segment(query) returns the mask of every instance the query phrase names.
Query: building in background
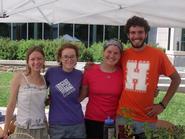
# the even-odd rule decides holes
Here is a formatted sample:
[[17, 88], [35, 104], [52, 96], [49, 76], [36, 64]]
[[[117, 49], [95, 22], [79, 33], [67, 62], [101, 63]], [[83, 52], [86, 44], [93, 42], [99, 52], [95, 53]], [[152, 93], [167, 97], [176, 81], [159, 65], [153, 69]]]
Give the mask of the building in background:
[[7, 37], [13, 39], [11, 40], [31, 39], [55, 39], [60, 38], [64, 35], [68, 34], [68, 35], [78, 39], [84, 43], [88, 48], [92, 43], [107, 40], [111, 38], [115, 38], [120, 39], [124, 42], [128, 41], [127, 40], [127, 37], [124, 32], [124, 27], [122, 26], [117, 26], [97, 25], [93, 25], [73, 24], [65, 24], [61, 23], [59, 24], [49, 25], [45, 23], [0, 23], [0, 37]]
[[179, 28], [157, 28], [156, 38], [156, 42], [159, 46], [164, 48], [166, 49], [166, 53], [172, 62], [176, 67], [185, 67], [185, 34], [185, 29]]
[[[128, 39], [127, 36], [124, 31], [124, 26], [118, 26], [98, 25], [76, 24], [62, 24], [64, 23], [50, 25], [45, 23], [0, 23], [0, 37], [7, 37], [13, 40], [30, 39], [57, 39], [67, 34], [73, 38], [79, 39], [81, 41], [88, 47], [95, 42], [101, 42], [105, 40], [107, 40], [111, 38], [115, 38], [119, 39], [123, 42], [126, 43]], [[152, 27], [149, 33], [147, 42], [152, 44], [156, 44], [161, 47], [165, 49], [167, 54], [170, 58], [173, 64], [177, 66], [185, 66], [185, 29], [177, 28], [162, 28]]]

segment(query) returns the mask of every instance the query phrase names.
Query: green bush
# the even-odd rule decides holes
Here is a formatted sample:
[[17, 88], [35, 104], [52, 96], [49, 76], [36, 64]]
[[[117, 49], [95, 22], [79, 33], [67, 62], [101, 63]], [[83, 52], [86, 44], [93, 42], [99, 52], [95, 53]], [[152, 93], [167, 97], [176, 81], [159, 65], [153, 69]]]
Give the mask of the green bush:
[[45, 41], [45, 44], [43, 45], [44, 47], [45, 56], [47, 61], [55, 61], [56, 59], [56, 52], [60, 44], [60, 42], [55, 40], [56, 41], [50, 41], [49, 40]]
[[84, 62], [91, 61], [93, 62], [94, 61], [93, 58], [93, 53], [92, 55], [91, 51], [88, 50], [90, 49], [84, 49], [84, 50], [81, 55], [80, 57], [80, 61]]
[[[26, 55], [26, 52], [28, 48], [33, 46], [35, 45], [43, 47], [44, 53], [45, 51], [46, 60], [49, 61], [55, 61], [56, 59], [56, 54], [58, 47], [59, 47], [63, 44], [68, 42], [60, 39], [52, 40], [22, 40], [18, 41], [12, 40], [5, 38], [0, 38], [0, 59], [15, 60], [24, 60]], [[79, 52], [81, 56], [83, 52], [85, 50], [86, 50], [85, 46], [83, 43], [79, 42], [74, 42], [73, 44], [77, 45], [79, 48]], [[83, 58], [82, 61], [84, 61]], [[72, 43], [71, 41], [70, 43]]]
[[93, 60], [97, 62], [101, 62], [103, 58], [102, 56], [103, 50], [103, 43], [99, 42], [100, 43], [94, 43], [91, 47], [87, 48], [89, 52], [93, 55]]
[[131, 47], [131, 43], [128, 41], [127, 43], [123, 44], [123, 49], [126, 49]]
[[[38, 45], [42, 47], [43, 47], [47, 61], [55, 61], [56, 59], [56, 54], [58, 47], [60, 47], [62, 45], [67, 42], [61, 39], [49, 40], [22, 40], [18, 41], [12, 40], [5, 38], [0, 38], [0, 59], [19, 60], [24, 60], [26, 55], [26, 52], [28, 48], [34, 45]], [[103, 43], [101, 42], [92, 44], [91, 47], [87, 48], [85, 46], [82, 42], [71, 42], [79, 47], [80, 59], [80, 61], [90, 61], [101, 62], [103, 58], [102, 56], [103, 50]], [[123, 44], [124, 49], [131, 47], [131, 45], [128, 41], [126, 44]], [[160, 49], [159, 46], [155, 45], [151, 45]]]
[[18, 43], [14, 41], [9, 40], [11, 39], [8, 39], [4, 38], [6, 39], [0, 38], [0, 59], [6, 59], [13, 60], [17, 58], [17, 53], [16, 51], [18, 46], [17, 45]]
[[[50, 40], [22, 40], [18, 41], [6, 39], [2, 38], [1, 40], [0, 38], [0, 59], [5, 59], [24, 60], [26, 55], [26, 52], [28, 48], [34, 45], [38, 45], [42, 47], [43, 47], [46, 56], [46, 60], [49, 61], [55, 61], [56, 59], [56, 54], [58, 47], [67, 42], [65, 41], [60, 39]], [[91, 47], [87, 48], [85, 46], [82, 42], [71, 42], [79, 47], [80, 61], [87, 61], [92, 60], [98, 62], [102, 61], [102, 57], [103, 43], [94, 43]]]
[[17, 58], [18, 60], [22, 60], [25, 59], [26, 55], [26, 52], [28, 48], [34, 45], [37, 45], [35, 44], [34, 44], [34, 40], [21, 40], [20, 42], [19, 40], [19, 45], [17, 51]]
[[145, 135], [146, 139], [185, 139], [185, 126], [179, 125], [174, 125], [176, 126], [172, 127], [172, 129], [161, 128], [151, 129], [145, 126]]

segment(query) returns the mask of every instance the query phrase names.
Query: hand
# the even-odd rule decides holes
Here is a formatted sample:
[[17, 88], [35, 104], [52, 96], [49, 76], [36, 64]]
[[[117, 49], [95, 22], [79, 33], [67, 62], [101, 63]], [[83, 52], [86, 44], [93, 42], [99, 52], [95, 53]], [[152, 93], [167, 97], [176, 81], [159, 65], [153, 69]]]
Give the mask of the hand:
[[155, 104], [151, 106], [146, 108], [147, 112], [148, 111], [147, 115], [150, 117], [155, 117], [161, 113], [162, 111], [163, 113], [164, 108], [159, 104]]
[[2, 139], [8, 139], [8, 134], [5, 132], [3, 132]]
[[8, 135], [4, 136], [3, 137], [2, 139], [8, 139]]

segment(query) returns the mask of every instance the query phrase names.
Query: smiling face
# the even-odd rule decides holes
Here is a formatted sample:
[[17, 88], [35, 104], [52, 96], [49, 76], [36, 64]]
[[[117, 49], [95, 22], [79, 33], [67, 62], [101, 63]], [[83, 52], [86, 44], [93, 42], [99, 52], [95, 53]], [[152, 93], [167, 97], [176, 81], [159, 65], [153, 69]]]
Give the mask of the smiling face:
[[117, 46], [111, 45], [110, 45], [104, 50], [103, 55], [103, 60], [104, 58], [103, 62], [106, 64], [110, 65], [111, 66], [115, 66], [118, 62], [121, 56], [121, 54], [120, 50]]
[[68, 72], [72, 70], [73, 70], [73, 69], [75, 66], [77, 62], [77, 56], [75, 50], [71, 48], [65, 48], [62, 52], [61, 50], [61, 55], [60, 60], [62, 64], [63, 70]]
[[137, 48], [138, 48], [138, 49], [143, 47], [144, 46], [144, 42], [147, 37], [147, 33], [145, 31], [144, 27], [138, 26], [132, 26], [129, 28], [128, 37], [132, 45], [132, 47]]
[[28, 65], [32, 73], [33, 72], [40, 72], [43, 67], [44, 67], [44, 61], [45, 63], [44, 58], [44, 56], [38, 51], [33, 51], [29, 56], [28, 61]]

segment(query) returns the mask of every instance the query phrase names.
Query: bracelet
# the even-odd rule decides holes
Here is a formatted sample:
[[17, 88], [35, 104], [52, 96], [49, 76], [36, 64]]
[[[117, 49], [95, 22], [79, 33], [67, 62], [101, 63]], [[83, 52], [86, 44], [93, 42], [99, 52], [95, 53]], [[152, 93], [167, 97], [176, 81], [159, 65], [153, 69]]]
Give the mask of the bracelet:
[[164, 110], [166, 108], [164, 104], [161, 102], [158, 104], [161, 105], [163, 108]]

